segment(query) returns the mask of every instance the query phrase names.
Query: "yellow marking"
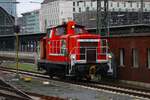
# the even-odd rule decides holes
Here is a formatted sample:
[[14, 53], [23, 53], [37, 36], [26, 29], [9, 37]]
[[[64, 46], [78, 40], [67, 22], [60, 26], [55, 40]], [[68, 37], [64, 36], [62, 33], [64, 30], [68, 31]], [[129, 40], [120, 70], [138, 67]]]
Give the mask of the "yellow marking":
[[30, 77], [23, 77], [23, 79], [25, 82], [29, 82], [33, 79]]

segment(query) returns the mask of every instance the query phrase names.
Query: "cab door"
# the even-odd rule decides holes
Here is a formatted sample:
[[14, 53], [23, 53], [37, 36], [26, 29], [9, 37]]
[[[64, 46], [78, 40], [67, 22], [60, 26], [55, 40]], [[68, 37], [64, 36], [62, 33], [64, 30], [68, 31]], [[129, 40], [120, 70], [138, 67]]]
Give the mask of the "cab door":
[[64, 50], [62, 49], [67, 47], [64, 45], [65, 43], [64, 39], [61, 38], [65, 35], [66, 35], [65, 28], [64, 26], [58, 26], [60, 27], [56, 27], [54, 30], [54, 34], [52, 40], [53, 44], [52, 42], [53, 46], [54, 51], [53, 49], [53, 51], [54, 55], [59, 56], [63, 56], [64, 54]]
[[65, 60], [65, 53], [66, 49], [63, 48], [66, 48], [66, 44], [65, 39], [61, 38], [66, 34], [65, 29], [65, 27], [64, 26], [61, 26], [53, 28], [50, 34], [49, 33], [49, 38], [47, 42], [48, 42], [48, 54], [49, 58], [51, 61], [55, 61], [64, 62]]
[[46, 48], [47, 52], [46, 50], [47, 54], [47, 59], [49, 57], [49, 53], [50, 55], [52, 51], [51, 49], [52, 47], [51, 41], [53, 37], [54, 33], [54, 32], [53, 28], [51, 28], [47, 30], [47, 38], [46, 42], [47, 44]]

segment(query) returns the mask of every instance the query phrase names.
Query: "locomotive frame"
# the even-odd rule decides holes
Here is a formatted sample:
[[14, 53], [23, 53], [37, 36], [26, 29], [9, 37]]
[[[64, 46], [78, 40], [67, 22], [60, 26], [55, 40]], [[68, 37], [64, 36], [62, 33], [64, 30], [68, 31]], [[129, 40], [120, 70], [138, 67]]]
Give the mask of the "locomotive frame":
[[113, 67], [111, 63], [112, 56], [108, 52], [108, 43], [107, 39], [101, 39], [100, 35], [93, 34], [89, 33], [85, 30], [83, 26], [78, 25], [73, 21], [69, 21], [70, 22], [48, 29], [47, 34], [47, 35], [41, 39], [40, 44], [40, 52], [38, 62], [38, 68], [46, 70], [48, 75], [49, 74], [52, 78], [54, 76], [63, 77], [67, 77], [83, 78], [90, 79], [94, 76], [99, 76], [103, 77], [112, 76], [114, 75], [114, 70], [117, 69]]

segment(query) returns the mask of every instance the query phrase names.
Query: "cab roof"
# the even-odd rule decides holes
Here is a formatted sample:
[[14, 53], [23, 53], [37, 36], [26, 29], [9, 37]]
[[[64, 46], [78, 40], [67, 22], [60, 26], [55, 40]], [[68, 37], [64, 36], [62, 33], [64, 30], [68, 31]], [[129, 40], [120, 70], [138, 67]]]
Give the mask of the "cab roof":
[[[68, 23], [64, 23], [61, 25], [59, 25], [48, 28], [46, 29], [50, 29], [62, 27], [66, 27], [69, 22]], [[74, 25], [77, 27], [79, 27], [84, 28], [85, 26], [80, 25], [76, 24]]]

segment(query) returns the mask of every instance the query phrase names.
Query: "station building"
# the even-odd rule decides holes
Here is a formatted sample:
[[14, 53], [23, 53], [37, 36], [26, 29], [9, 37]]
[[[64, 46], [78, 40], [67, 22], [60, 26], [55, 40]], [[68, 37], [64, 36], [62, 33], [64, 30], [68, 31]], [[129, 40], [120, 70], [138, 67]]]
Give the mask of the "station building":
[[25, 12], [27, 13], [22, 13], [22, 17], [20, 17], [20, 20], [18, 19], [20, 21], [23, 23], [20, 23], [21, 29], [21, 34], [27, 34], [40, 33], [39, 20], [39, 10], [33, 10], [35, 11]]
[[16, 0], [0, 0], [0, 7], [2, 7], [8, 14], [13, 16], [16, 17], [17, 15], [16, 8], [16, 4], [17, 4]]
[[143, 33], [141, 34], [127, 34], [122, 36], [120, 35], [115, 35], [110, 38], [110, 42], [109, 40], [111, 50], [114, 54], [115, 55], [118, 66], [118, 78], [122, 80], [133, 81], [141, 82], [150, 83], [150, 48], [150, 33]]
[[[108, 6], [108, 7], [109, 25], [112, 26], [128, 25], [135, 24], [143, 23], [144, 24], [149, 24], [150, 22], [150, 1], [148, 0], [144, 0], [142, 4], [140, 0], [110, 0]], [[93, 28], [96, 27], [97, 22], [96, 18], [97, 14], [97, 1], [92, 0], [90, 1], [79, 2], [75, 5], [79, 5], [75, 8], [73, 8], [77, 11], [74, 14], [74, 20], [79, 24], [85, 26], [89, 28]], [[104, 5], [104, 3], [102, 0], [101, 3], [102, 9]]]
[[72, 11], [73, 7], [73, 1], [69, 0], [44, 0], [42, 3], [40, 13], [40, 30], [41, 32], [45, 32], [48, 27], [50, 27], [62, 24], [64, 21], [73, 20], [73, 9]]
[[13, 30], [13, 26], [15, 21], [14, 17], [8, 13], [1, 7], [0, 8], [0, 35], [10, 35], [14, 34]]
[[[109, 40], [109, 44], [111, 52], [113, 52], [115, 56], [115, 59], [117, 63], [118, 67], [118, 79], [126, 82], [141, 85], [145, 85], [145, 83], [150, 83], [150, 46], [150, 26], [148, 25], [139, 25], [141, 26], [127, 27], [123, 29], [125, 29], [127, 33], [122, 33], [118, 31], [118, 33], [117, 34], [111, 33], [113, 34], [106, 38], [110, 39]], [[120, 28], [120, 30], [122, 29], [124, 28]], [[146, 86], [150, 86], [150, 84], [149, 85]]]
[[[130, 25], [114, 26], [110, 27], [110, 35], [105, 37], [105, 36], [102, 38], [107, 38], [109, 43], [110, 51], [115, 55], [115, 59], [117, 66], [117, 78], [122, 81], [128, 83], [136, 85], [147, 86], [145, 87], [150, 87], [150, 47], [150, 25], [146, 24], [138, 24], [134, 25]], [[96, 33], [94, 28], [89, 30], [91, 31], [90, 32]]]

